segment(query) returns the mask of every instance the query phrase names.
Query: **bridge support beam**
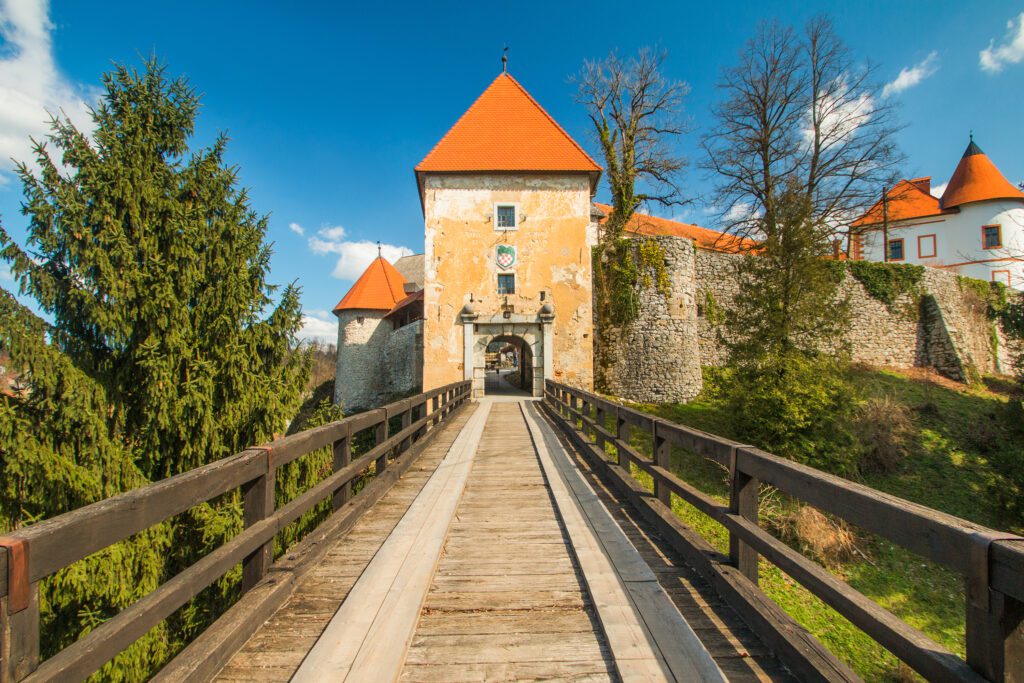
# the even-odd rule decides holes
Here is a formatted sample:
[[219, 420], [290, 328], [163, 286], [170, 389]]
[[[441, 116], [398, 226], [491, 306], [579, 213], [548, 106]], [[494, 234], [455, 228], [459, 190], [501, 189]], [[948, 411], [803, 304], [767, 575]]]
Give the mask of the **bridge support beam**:
[[[753, 524], [758, 525], [759, 509], [758, 491], [760, 482], [737, 468], [737, 452], [742, 446], [732, 447], [729, 464], [730, 474], [730, 494], [729, 509], [731, 514], [739, 515]], [[731, 564], [756, 585], [759, 580], [759, 554], [750, 546], [741, 540], [737, 534], [730, 530], [729, 539], [729, 552]]]

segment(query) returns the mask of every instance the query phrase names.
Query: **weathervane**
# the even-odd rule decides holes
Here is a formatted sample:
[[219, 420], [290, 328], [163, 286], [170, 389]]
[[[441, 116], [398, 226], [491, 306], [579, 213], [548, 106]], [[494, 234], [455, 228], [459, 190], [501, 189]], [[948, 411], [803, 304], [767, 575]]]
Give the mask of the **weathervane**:
[[508, 58], [507, 54], [509, 49], [506, 43], [503, 48], [503, 53], [501, 58], [502, 64], [502, 72], [507, 74], [507, 66]]

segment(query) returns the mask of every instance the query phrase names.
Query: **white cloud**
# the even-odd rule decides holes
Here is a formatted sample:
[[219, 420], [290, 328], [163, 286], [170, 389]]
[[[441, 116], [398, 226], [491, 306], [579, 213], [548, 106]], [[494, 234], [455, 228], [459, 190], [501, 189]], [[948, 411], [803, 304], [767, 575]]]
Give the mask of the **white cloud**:
[[[359, 241], [346, 241], [347, 232], [341, 225], [319, 229], [316, 236], [309, 237], [308, 244], [313, 253], [318, 255], [337, 254], [338, 259], [332, 272], [333, 277], [343, 280], [356, 280], [378, 255], [378, 244], [367, 240]], [[388, 244], [380, 244], [380, 254], [393, 264], [400, 257], [413, 254], [412, 250], [406, 247]]]
[[932, 196], [940, 199], [948, 185], [948, 181], [938, 185], [933, 185], [931, 188], [931, 192]]
[[1001, 71], [1007, 65], [1019, 63], [1024, 60], [1024, 11], [1014, 19], [1010, 19], [1007, 23], [1007, 31], [1001, 45], [995, 46], [995, 39], [990, 40], [989, 46], [985, 49], [981, 50], [979, 54], [979, 60], [982, 70], [994, 73]]
[[6, 263], [0, 263], [0, 281], [13, 282], [13, 275], [10, 266]]
[[749, 220], [756, 217], [756, 213], [752, 211], [752, 204], [745, 202], [737, 202], [731, 206], [727, 212], [723, 215], [723, 220], [729, 224], [733, 224], [743, 221]]
[[[832, 84], [831, 89], [823, 94], [814, 105], [820, 118], [819, 133], [823, 144], [830, 146], [835, 145], [853, 135], [862, 127], [866, 125], [874, 113], [875, 105], [873, 97], [866, 93], [858, 94], [852, 90], [845, 76], [839, 76]], [[808, 110], [803, 131], [805, 143], [810, 146], [815, 141], [815, 131], [812, 115], [814, 111]]]
[[32, 162], [29, 135], [39, 138], [49, 130], [50, 114], [65, 113], [80, 130], [91, 131], [92, 125], [87, 103], [95, 100], [99, 91], [72, 82], [60, 73], [55, 61], [52, 42], [53, 26], [49, 19], [49, 4], [47, 0], [0, 0], [0, 41], [5, 48], [0, 59], [0, 178], [15, 167], [11, 159]]
[[333, 314], [324, 310], [306, 310], [302, 317], [302, 326], [297, 336], [303, 341], [314, 341], [329, 344], [337, 344], [337, 321]]
[[937, 51], [932, 51], [924, 60], [910, 67], [904, 67], [893, 81], [885, 85], [882, 92], [882, 97], [888, 97], [893, 94], [898, 94], [917, 85], [925, 79], [936, 73], [939, 68], [939, 59]]
[[302, 237], [305, 233], [305, 229], [299, 224], [295, 222], [290, 222], [288, 227], [292, 232]]

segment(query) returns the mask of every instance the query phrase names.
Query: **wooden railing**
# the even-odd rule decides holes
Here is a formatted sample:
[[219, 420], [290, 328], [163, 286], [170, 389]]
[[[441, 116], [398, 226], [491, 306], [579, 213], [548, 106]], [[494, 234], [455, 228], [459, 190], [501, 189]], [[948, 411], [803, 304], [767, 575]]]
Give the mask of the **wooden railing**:
[[[394, 481], [387, 469], [395, 463], [407, 466], [429, 440], [430, 433], [470, 397], [470, 382], [457, 382], [380, 408], [268, 443], [178, 475], [23, 528], [0, 541], [0, 681], [74, 681], [88, 677], [241, 561], [243, 568], [242, 590], [248, 591], [267, 574], [272, 565], [275, 535], [321, 502], [331, 497], [335, 515], [357, 516]], [[52, 657], [39, 664], [39, 582], [65, 567], [199, 504], [241, 487], [244, 504], [244, 530], [144, 597]], [[333, 473], [275, 511], [275, 473], [279, 467], [326, 446], [333, 447]], [[352, 459], [353, 437], [371, 429], [375, 443], [369, 451]], [[350, 484], [375, 462], [376, 477], [355, 496]], [[401, 429], [389, 435], [389, 422], [399, 416]]]
[[[617, 487], [627, 492], [656, 526], [705, 573], [767, 643], [789, 661], [798, 661], [809, 653], [805, 636], [793, 630], [795, 624], [773, 605], [767, 608], [750, 589], [758, 583], [759, 556], [772, 563], [930, 681], [1024, 681], [1024, 538], [1003, 534], [771, 454], [750, 446], [660, 419], [591, 393], [547, 380], [544, 404], [593, 464], [618, 478]], [[759, 484], [766, 483], [791, 496], [890, 541], [919, 556], [960, 573], [966, 580], [966, 662], [758, 526]], [[731, 494], [726, 505], [687, 483], [670, 469], [670, 445], [676, 445], [727, 467]], [[724, 527], [729, 532], [729, 555], [723, 558], [672, 514], [670, 494], [676, 495]], [[802, 680], [856, 678], [847, 668], [819, 651], [798, 675]], [[645, 456], [630, 445], [630, 429], [643, 429], [652, 439], [652, 457]], [[631, 477], [632, 464], [653, 478], [653, 496]], [[615, 446], [616, 461], [609, 461], [605, 444]], [[606, 426], [614, 418], [614, 432]]]

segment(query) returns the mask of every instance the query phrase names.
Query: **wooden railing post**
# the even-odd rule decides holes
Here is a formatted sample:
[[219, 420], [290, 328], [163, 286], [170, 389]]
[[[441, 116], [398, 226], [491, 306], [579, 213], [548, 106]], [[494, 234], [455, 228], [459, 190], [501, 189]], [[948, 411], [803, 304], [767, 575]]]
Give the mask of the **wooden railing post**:
[[[337, 440], [333, 444], [333, 459], [332, 472], [337, 472], [351, 463], [351, 433], [346, 433], [343, 437]], [[334, 492], [332, 503], [333, 510], [337, 511], [349, 501], [351, 497], [352, 482], [347, 482]]]
[[591, 411], [590, 407], [591, 405], [585, 397], [580, 400], [580, 411], [584, 419], [581, 419], [581, 429], [586, 439], [590, 439], [590, 427], [586, 421], [591, 418]]
[[[375, 426], [375, 447], [386, 441], [389, 435], [389, 423], [390, 417], [388, 409], [383, 409], [384, 416], [382, 422]], [[387, 468], [387, 452], [383, 452], [375, 461], [375, 471], [378, 476]]]
[[[401, 419], [401, 430], [404, 431], [412, 424], [412, 408], [408, 407], [402, 412]], [[402, 440], [400, 447], [400, 452], [403, 452], [407, 450], [412, 442], [412, 438], [411, 435]]]
[[[734, 446], [731, 450], [729, 461], [730, 489], [729, 510], [731, 514], [738, 515], [755, 525], [758, 524], [759, 503], [758, 498], [759, 481], [741, 471], [737, 465], [738, 451], [745, 446]], [[734, 532], [730, 531], [729, 538], [730, 563], [755, 584], [759, 582], [758, 561], [758, 553], [738, 537]]]
[[[602, 430], [606, 430], [607, 428], [605, 411], [602, 404], [597, 404], [595, 422], [600, 426]], [[602, 431], [595, 430], [594, 436], [595, 442], [601, 451], [602, 455], [606, 454], [605, 446], [606, 440]]]
[[15, 537], [5, 537], [0, 540], [0, 569], [7, 574], [8, 594], [0, 599], [0, 683], [20, 681], [36, 670], [39, 663], [40, 632], [38, 582], [28, 583], [29, 544], [26, 540]]
[[630, 437], [630, 425], [621, 416], [619, 407], [617, 405], [615, 409], [616, 427], [616, 434], [617, 442], [616, 446], [617, 458], [617, 462], [620, 466], [627, 467], [629, 466], [628, 456], [624, 457], [623, 450], [618, 444], [628, 444]]
[[579, 407], [579, 402], [578, 397], [573, 393], [570, 398], [570, 404], [571, 412], [569, 412], [570, 421], [574, 429], [577, 427], [577, 421], [578, 419], [575, 411], [578, 411]]
[[[661, 423], [659, 419], [652, 419], [652, 457], [654, 465], [668, 470], [670, 467], [670, 460], [671, 446], [670, 442], [661, 435], [658, 428]], [[656, 498], [671, 509], [671, 492], [663, 483], [659, 477], [654, 477], [654, 493]]]
[[1024, 602], [994, 590], [990, 586], [991, 545], [998, 540], [1020, 539], [1010, 535], [979, 532], [972, 536], [969, 560], [969, 572], [967, 576], [966, 659], [969, 665], [988, 680], [1002, 682], [1024, 681]]
[[[243, 517], [244, 527], [248, 528], [265, 519], [275, 511], [275, 489], [276, 471], [274, 466], [272, 449], [268, 447], [259, 447], [266, 455], [266, 472], [261, 476], [249, 482], [242, 487], [243, 501]], [[243, 560], [242, 591], [248, 591], [267, 574], [273, 561], [274, 542], [272, 538]]]

